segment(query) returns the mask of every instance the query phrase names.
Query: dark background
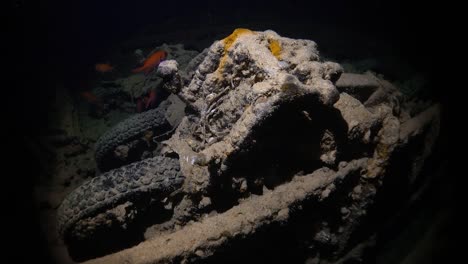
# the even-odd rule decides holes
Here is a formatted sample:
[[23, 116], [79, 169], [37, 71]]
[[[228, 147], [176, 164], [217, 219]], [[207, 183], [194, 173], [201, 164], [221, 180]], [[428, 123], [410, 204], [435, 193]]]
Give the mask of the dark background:
[[[16, 74], [19, 86], [14, 92], [10, 109], [27, 110], [17, 105], [38, 107], [33, 119], [30, 111], [20, 113], [29, 119], [27, 123], [21, 122], [22, 126], [40, 127], [48, 113], [41, 111], [51, 97], [51, 85], [58, 79], [70, 82], [79, 82], [92, 65], [116, 43], [129, 38], [140, 29], [151, 24], [157, 25], [173, 18], [174, 24], [164, 24], [164, 30], [169, 32], [175, 28], [180, 29], [187, 20], [194, 27], [203, 28], [213, 24], [249, 23], [253, 26], [260, 21], [274, 29], [280, 26], [284, 28], [291, 24], [290, 31], [295, 33], [282, 32], [279, 34], [308, 36], [307, 32], [319, 24], [323, 24], [330, 28], [330, 37], [334, 36], [333, 28], [344, 28], [351, 33], [355, 31], [381, 41], [392, 47], [396, 55], [404, 57], [408, 63], [430, 78], [434, 70], [434, 61], [438, 59], [438, 47], [440, 40], [441, 27], [438, 19], [439, 7], [428, 2], [418, 1], [387, 1], [381, 0], [347, 1], [343, 0], [331, 1], [296, 0], [288, 1], [248, 1], [244, 0], [232, 1], [112, 1], [108, 0], [36, 1], [19, 0], [9, 2], [11, 6], [3, 11], [13, 18], [14, 27], [13, 36], [8, 42], [14, 44], [7, 52], [13, 56], [12, 68]], [[348, 41], [336, 35], [337, 41]]]
[[[8, 224], [4, 226], [11, 235], [6, 240], [13, 246], [10, 252], [15, 258], [16, 264], [28, 259], [48, 261], [46, 246], [39, 234], [39, 227], [32, 203], [33, 178], [38, 166], [22, 142], [22, 136], [38, 133], [44, 128], [48, 118], [48, 106], [53, 98], [55, 84], [59, 79], [73, 89], [73, 83], [78, 83], [83, 76], [87, 76], [90, 66], [115, 44], [129, 38], [141, 28], [151, 24], [157, 28], [158, 24], [164, 24], [163, 32], [179, 29], [188, 21], [193, 27], [202, 28], [215, 24], [257, 23], [261, 21], [274, 30], [276, 25], [286, 28], [291, 24], [291, 37], [302, 34], [307, 36], [309, 30], [322, 23], [329, 28], [346, 28], [351, 34], [356, 31], [384, 42], [409, 64], [425, 75], [432, 85], [434, 99], [446, 104], [449, 98], [436, 89], [434, 62], [440, 59], [439, 53], [442, 31], [439, 21], [441, 7], [427, 1], [387, 1], [381, 0], [347, 1], [342, 0], [330, 1], [295, 0], [281, 1], [134, 1], [104, 0], [38, 1], [19, 0], [2, 2], [2, 13], [8, 20], [6, 24], [8, 29], [3, 41], [7, 46], [4, 50], [8, 72], [3, 76], [9, 83], [3, 87], [2, 100], [8, 137], [4, 137], [11, 148], [8, 152], [7, 167], [13, 170], [12, 174], [6, 172], [5, 197]], [[330, 38], [337, 34], [330, 29]], [[171, 25], [163, 22], [169, 20], [174, 21]], [[337, 36], [337, 41], [344, 41]], [[287, 32], [277, 32], [283, 35]]]
[[[323, 24], [330, 28], [344, 28], [351, 33], [355, 31], [384, 42], [394, 50], [395, 54], [405, 58], [407, 62], [430, 78], [434, 70], [434, 61], [439, 59], [438, 46], [441, 42], [440, 7], [427, 1], [389, 1], [381, 0], [347, 1], [343, 0], [329, 1], [321, 0], [257, 1], [253, 0], [223, 1], [138, 1], [106, 0], [36, 1], [18, 0], [9, 2], [10, 6], [2, 11], [13, 17], [14, 28], [11, 48], [6, 51], [13, 56], [12, 67], [19, 78], [20, 89], [15, 89], [10, 109], [26, 110], [24, 105], [37, 107], [36, 118], [31, 118], [31, 113], [21, 113], [30, 120], [19, 125], [36, 127], [41, 126], [42, 120], [48, 113], [41, 110], [51, 97], [51, 84], [57, 79], [73, 82], [79, 82], [81, 76], [111, 47], [117, 43], [130, 37], [140, 29], [151, 24], [157, 25], [172, 18], [174, 24], [164, 24], [164, 30], [169, 32], [175, 28], [179, 29], [188, 21], [193, 27], [202, 28], [215, 24], [250, 23], [254, 26], [260, 20], [274, 29], [279, 26], [286, 28], [291, 25], [290, 31], [279, 34], [308, 36], [307, 32], [319, 24]], [[348, 41], [337, 35], [337, 41]], [[330, 37], [338, 33], [331, 30]]]

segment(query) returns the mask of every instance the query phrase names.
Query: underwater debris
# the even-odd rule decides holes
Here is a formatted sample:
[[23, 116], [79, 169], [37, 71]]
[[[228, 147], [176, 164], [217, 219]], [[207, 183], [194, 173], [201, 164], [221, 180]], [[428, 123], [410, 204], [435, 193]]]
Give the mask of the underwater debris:
[[[189, 108], [186, 116], [169, 129], [171, 137], [161, 143], [162, 149], [151, 158], [115, 167], [114, 161], [105, 159], [124, 141], [145, 137], [145, 132], [169, 122], [167, 107], [143, 113], [123, 122], [101, 137], [97, 143], [96, 162], [110, 171], [85, 183], [67, 197], [58, 210], [58, 223], [61, 234], [76, 257], [82, 259], [99, 257], [87, 263], [156, 263], [205, 261], [225, 250], [227, 245], [235, 245], [247, 250], [249, 239], [262, 235], [260, 230], [274, 230], [278, 225], [304, 229], [308, 248], [313, 248], [324, 262], [336, 261], [354, 247], [353, 237], [366, 218], [368, 210], [393, 166], [399, 166], [399, 157], [394, 150], [409, 147], [408, 142], [418, 136], [430, 138], [437, 137], [437, 129], [429, 129], [430, 125], [438, 125], [438, 106], [423, 116], [409, 116], [407, 106], [398, 92], [381, 80], [364, 95], [345, 81], [337, 88], [343, 69], [338, 63], [320, 61], [316, 43], [310, 40], [299, 40], [282, 37], [270, 30], [264, 32], [239, 29], [225, 39], [216, 42], [186, 71], [170, 60], [160, 64], [157, 72], [165, 82], [163, 87], [169, 91], [176, 91]], [[134, 236], [143, 228], [142, 219], [152, 222], [157, 232], [149, 240], [111, 255], [108, 247], [99, 252], [79, 252], [75, 243], [92, 245], [97, 237], [104, 239], [109, 236], [125, 234], [130, 226]], [[421, 145], [416, 158], [419, 162], [427, 157], [434, 141]], [[418, 174], [421, 167], [412, 167], [409, 161], [399, 176]], [[132, 207], [119, 218], [114, 217], [117, 207], [129, 203]], [[278, 65], [278, 54], [288, 67]], [[155, 207], [155, 215], [144, 214]], [[272, 45], [272, 39], [276, 39], [281, 46]], [[152, 132], [147, 137], [160, 134]]]
[[[164, 114], [167, 108], [170, 103], [168, 102], [162, 104], [157, 108], [142, 113], [138, 115], [135, 115], [121, 122], [104, 133], [98, 140], [95, 147], [95, 157], [98, 168], [103, 172], [124, 165], [120, 159], [116, 159], [114, 155], [114, 149], [121, 145], [131, 142], [137, 138], [141, 138], [144, 133], [149, 129], [162, 132], [163, 133], [171, 129], [171, 127], [165, 119]], [[124, 161], [127, 163], [138, 160], [138, 155], [132, 157], [132, 159]]]

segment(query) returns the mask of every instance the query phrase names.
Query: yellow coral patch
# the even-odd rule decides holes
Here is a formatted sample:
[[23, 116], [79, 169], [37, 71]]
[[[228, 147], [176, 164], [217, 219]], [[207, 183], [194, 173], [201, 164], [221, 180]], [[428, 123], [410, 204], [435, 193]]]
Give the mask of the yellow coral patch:
[[387, 159], [389, 155], [389, 149], [388, 145], [381, 143], [376, 146], [376, 151], [378, 155], [378, 157], [383, 159]]
[[251, 31], [251, 30], [243, 28], [238, 28], [234, 30], [232, 34], [227, 37], [223, 39], [224, 45], [224, 51], [226, 52], [232, 45], [240, 35], [247, 34], [251, 34], [255, 33]]
[[218, 69], [220, 72], [223, 67], [224, 69], [224, 64], [226, 63], [227, 55], [227, 53], [229, 49], [237, 39], [240, 35], [249, 34], [254, 34], [254, 32], [248, 29], [242, 28], [238, 28], [234, 30], [232, 34], [222, 40], [224, 44], [224, 49], [222, 59], [221, 57]]
[[273, 55], [278, 59], [280, 59], [280, 55], [282, 50], [281, 47], [280, 43], [276, 40], [272, 39], [269, 39], [269, 48]]

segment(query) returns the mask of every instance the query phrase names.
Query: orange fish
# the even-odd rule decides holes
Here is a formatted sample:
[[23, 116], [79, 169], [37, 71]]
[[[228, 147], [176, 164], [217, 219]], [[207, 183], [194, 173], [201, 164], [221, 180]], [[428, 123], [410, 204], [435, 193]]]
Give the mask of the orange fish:
[[137, 100], [137, 112], [139, 113], [156, 107], [157, 105], [157, 94], [155, 90], [151, 90], [149, 94], [145, 96], [139, 97]]
[[143, 98], [141, 97], [137, 99], [137, 108], [136, 108], [138, 113], [140, 113], [144, 111], [145, 109], [145, 99], [147, 99], [143, 97]]
[[156, 105], [156, 98], [157, 100], [156, 92], [155, 90], [151, 90], [150, 95], [149, 93], [148, 98], [146, 104], [146, 109], [154, 108]]
[[160, 50], [153, 53], [144, 61], [143, 66], [142, 66], [131, 71], [134, 73], [144, 72], [146, 74], [150, 73], [154, 68], [158, 66], [160, 62], [164, 60], [167, 56], [167, 52], [163, 51], [164, 50]]
[[112, 66], [108, 63], [99, 63], [95, 65], [96, 72], [97, 71], [103, 73], [105, 73], [110, 72], [114, 70], [114, 67]]
[[100, 100], [92, 93], [88, 91], [85, 91], [80, 94], [86, 101], [92, 104], [100, 104]]

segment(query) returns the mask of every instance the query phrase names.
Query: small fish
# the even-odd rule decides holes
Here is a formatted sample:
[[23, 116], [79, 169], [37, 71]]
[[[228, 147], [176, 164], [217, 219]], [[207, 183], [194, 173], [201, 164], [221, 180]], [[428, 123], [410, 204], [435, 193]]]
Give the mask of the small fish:
[[90, 91], [86, 91], [81, 93], [80, 92], [81, 97], [91, 105], [97, 109], [100, 110], [102, 110], [104, 106], [103, 105], [102, 101], [95, 95], [91, 92]]
[[99, 63], [95, 65], [95, 69], [97, 72], [104, 73], [112, 72], [114, 69], [114, 67], [108, 63]]
[[147, 100], [146, 105], [146, 109], [154, 108], [156, 106], [156, 102], [157, 96], [156, 97], [156, 92], [153, 88], [150, 93]]
[[92, 93], [88, 91], [87, 91], [80, 93], [81, 97], [82, 97], [88, 102], [94, 104], [99, 104], [100, 100]]
[[145, 72], [143, 73], [147, 74], [154, 70], [153, 69], [157, 67], [161, 61], [165, 60], [167, 56], [167, 52], [162, 50], [159, 50], [150, 55], [144, 62], [142, 66], [137, 68], [131, 71], [134, 73]]
[[146, 98], [144, 97], [139, 97], [137, 100], [136, 109], [137, 107], [137, 113], [140, 113], [144, 111], [145, 109], [145, 104]]

